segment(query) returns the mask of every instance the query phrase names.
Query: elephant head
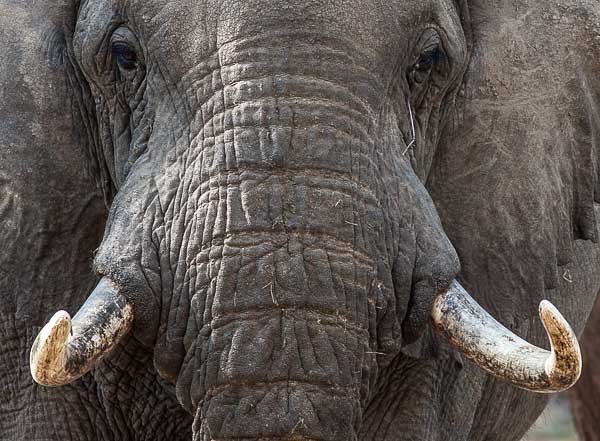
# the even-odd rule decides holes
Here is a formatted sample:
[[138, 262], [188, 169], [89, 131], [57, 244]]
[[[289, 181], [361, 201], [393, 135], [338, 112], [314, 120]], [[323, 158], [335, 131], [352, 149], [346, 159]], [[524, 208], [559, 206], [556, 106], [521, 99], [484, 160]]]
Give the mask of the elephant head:
[[101, 281], [73, 319], [59, 311], [39, 334], [31, 353], [31, 369], [36, 381], [57, 387], [77, 379], [109, 352], [126, 352], [132, 342], [149, 353], [162, 381], [173, 385], [178, 402], [195, 417], [194, 439], [357, 439], [369, 403], [381, 393], [380, 381], [409, 349], [429, 338], [429, 320], [459, 351], [490, 372], [524, 388], [545, 392], [566, 389], [578, 378], [581, 361], [575, 336], [557, 310], [543, 302], [540, 314], [553, 344], [550, 353], [527, 343], [493, 320], [458, 283], [459, 261], [423, 182], [439, 183], [431, 173], [442, 168], [440, 148], [451, 140], [466, 75], [473, 64], [472, 6], [452, 0], [420, 1], [240, 1], [86, 0], [79, 5], [68, 56], [78, 73], [72, 92], [95, 105], [83, 116], [90, 133], [89, 161], [111, 209], [104, 236], [93, 263]]

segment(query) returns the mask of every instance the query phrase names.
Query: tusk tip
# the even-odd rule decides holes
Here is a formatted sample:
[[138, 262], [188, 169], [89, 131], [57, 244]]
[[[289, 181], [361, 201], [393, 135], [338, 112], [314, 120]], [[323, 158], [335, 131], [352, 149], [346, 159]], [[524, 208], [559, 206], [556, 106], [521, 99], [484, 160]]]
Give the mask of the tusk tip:
[[582, 363], [582, 359], [580, 347], [576, 336], [568, 322], [555, 306], [547, 300], [543, 300], [539, 306], [539, 314], [551, 344], [551, 355], [546, 362], [545, 369], [548, 379], [548, 381], [555, 391], [560, 391], [568, 389], [575, 384], [581, 375]]
[[561, 320], [567, 322], [557, 308], [549, 301], [544, 299], [540, 302], [539, 307], [540, 318], [544, 321], [544, 317], [555, 317]]
[[71, 320], [71, 316], [65, 311], [60, 311], [55, 314], [43, 328], [38, 335], [32, 347], [30, 354], [30, 367], [32, 376], [37, 383], [50, 386], [55, 385], [52, 379], [55, 373], [59, 372], [64, 368], [65, 354], [72, 327]]
[[58, 311], [42, 329], [33, 344], [30, 354], [30, 368], [33, 379], [38, 383], [45, 386], [61, 386], [71, 383], [89, 372], [102, 357], [111, 351], [115, 344], [119, 342], [131, 328], [133, 320], [133, 308], [110, 280], [104, 276], [73, 318], [65, 311]]

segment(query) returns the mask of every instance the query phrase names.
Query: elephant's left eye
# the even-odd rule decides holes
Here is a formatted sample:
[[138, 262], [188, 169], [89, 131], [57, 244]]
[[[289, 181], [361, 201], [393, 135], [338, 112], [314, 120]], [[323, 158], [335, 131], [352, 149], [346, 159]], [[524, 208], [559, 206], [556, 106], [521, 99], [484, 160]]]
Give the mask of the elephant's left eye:
[[440, 48], [437, 46], [428, 50], [422, 54], [417, 62], [414, 66], [414, 71], [425, 71], [429, 70], [436, 64], [442, 61], [444, 57], [444, 54]]
[[410, 74], [411, 80], [417, 83], [425, 82], [429, 77], [431, 72], [435, 67], [443, 62], [445, 58], [445, 55], [442, 49], [437, 45], [423, 51], [416, 62], [412, 67]]
[[442, 36], [441, 32], [434, 28], [428, 28], [421, 34], [414, 47], [412, 62], [406, 73], [406, 78], [409, 88], [410, 98], [414, 108], [418, 108], [423, 101], [429, 96], [438, 96], [439, 92], [444, 90], [444, 86], [449, 78], [452, 64], [450, 59], [449, 54], [446, 50], [447, 42]]

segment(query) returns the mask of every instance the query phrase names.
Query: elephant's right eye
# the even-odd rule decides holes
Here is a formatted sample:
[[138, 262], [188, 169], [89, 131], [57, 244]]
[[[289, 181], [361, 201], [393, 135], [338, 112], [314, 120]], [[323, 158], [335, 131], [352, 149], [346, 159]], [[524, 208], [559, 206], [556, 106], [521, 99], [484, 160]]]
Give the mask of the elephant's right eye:
[[125, 42], [116, 41], [112, 43], [111, 47], [111, 51], [116, 62], [119, 68], [126, 71], [133, 70], [137, 69], [137, 57], [134, 50]]
[[117, 78], [122, 81], [127, 80], [135, 82], [135, 78], [139, 77], [138, 72], [143, 66], [143, 60], [142, 51], [138, 40], [134, 33], [128, 28], [124, 26], [116, 29], [112, 35], [110, 41], [110, 52], [112, 60], [112, 64], [117, 72]]
[[417, 63], [413, 67], [414, 71], [424, 72], [428, 71], [434, 67], [438, 63], [442, 61], [444, 57], [444, 53], [438, 45], [422, 53]]

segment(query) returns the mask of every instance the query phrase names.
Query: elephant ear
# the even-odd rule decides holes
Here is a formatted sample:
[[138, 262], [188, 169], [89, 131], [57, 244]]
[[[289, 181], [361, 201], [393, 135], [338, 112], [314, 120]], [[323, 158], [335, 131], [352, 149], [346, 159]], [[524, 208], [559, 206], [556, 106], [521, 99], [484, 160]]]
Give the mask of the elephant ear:
[[[583, 2], [576, 0], [468, 0], [462, 4], [471, 42], [470, 62], [450, 120], [446, 125], [428, 177], [427, 184], [448, 235], [457, 250], [463, 268], [459, 277], [471, 294], [500, 321], [520, 336], [540, 346], [548, 346], [537, 312], [538, 304], [544, 298], [551, 299], [580, 334], [600, 287], [597, 202], [599, 198], [598, 153], [600, 141], [600, 7], [597, 2]], [[484, 435], [503, 433], [508, 426], [517, 434], [523, 434], [543, 409], [546, 401], [478, 373], [456, 386], [460, 390], [474, 390], [467, 407], [459, 394], [456, 403], [447, 405], [461, 407], [473, 420], [469, 440], [500, 439]]]
[[[84, 98], [77, 84], [77, 77], [68, 55], [69, 25], [75, 21], [76, 7], [64, 1], [28, 2], [17, 0], [0, 0], [0, 161], [0, 356], [1, 362], [0, 389], [5, 392], [0, 404], [0, 424], [3, 439], [69, 439], [95, 433], [94, 413], [84, 410], [94, 406], [91, 379], [63, 389], [46, 389], [34, 385], [29, 370], [29, 350], [40, 328], [55, 310], [63, 308], [75, 312], [96, 281], [91, 266], [94, 249], [98, 246], [106, 214], [102, 193], [90, 175], [86, 149], [91, 148], [85, 109], [81, 107]], [[73, 427], [72, 420], [78, 421], [79, 427]]]
[[[556, 0], [546, 1], [476, 0], [467, 2], [471, 40], [471, 59], [454, 111], [454, 119], [447, 124], [427, 182], [448, 234], [459, 253], [463, 267], [462, 278], [472, 291], [480, 294], [480, 300], [508, 324], [526, 331], [541, 299], [548, 296], [564, 310], [577, 329], [581, 330], [600, 284], [588, 284], [592, 276], [583, 272], [581, 260], [597, 259], [597, 215], [594, 203], [599, 200], [598, 151], [600, 143], [600, 8], [597, 3]], [[565, 294], [572, 294], [579, 303], [577, 307]]]

